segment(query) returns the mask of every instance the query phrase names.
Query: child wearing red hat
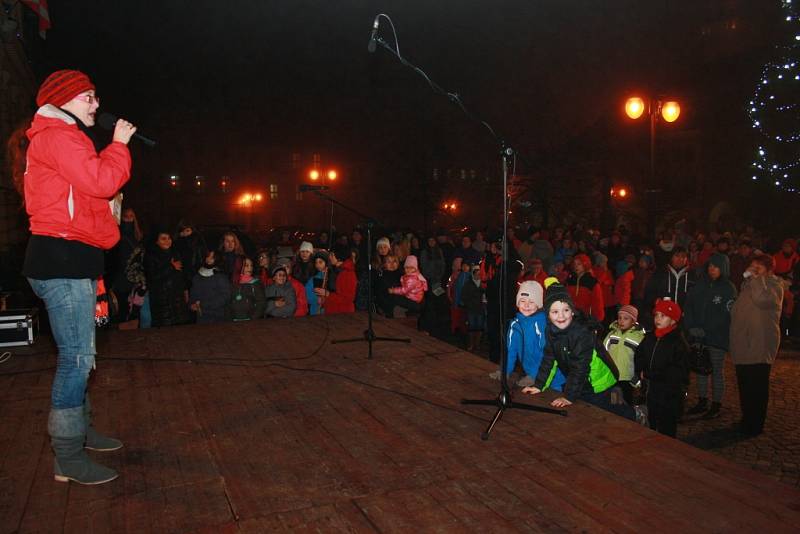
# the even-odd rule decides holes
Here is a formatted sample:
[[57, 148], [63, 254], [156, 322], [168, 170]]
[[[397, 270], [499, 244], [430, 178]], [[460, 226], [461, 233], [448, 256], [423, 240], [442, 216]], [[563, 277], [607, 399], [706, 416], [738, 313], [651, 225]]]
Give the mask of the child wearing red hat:
[[681, 412], [689, 381], [689, 346], [679, 326], [682, 311], [678, 303], [667, 299], [658, 299], [653, 310], [654, 314], [655, 331], [649, 331], [635, 352], [635, 374], [646, 381], [648, 417], [650, 428], [668, 436], [676, 437], [678, 420]]

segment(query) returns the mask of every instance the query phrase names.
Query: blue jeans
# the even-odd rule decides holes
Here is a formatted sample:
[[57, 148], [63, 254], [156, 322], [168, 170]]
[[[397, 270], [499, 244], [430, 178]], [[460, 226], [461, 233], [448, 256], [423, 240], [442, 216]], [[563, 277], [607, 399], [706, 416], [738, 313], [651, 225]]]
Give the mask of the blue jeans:
[[74, 408], [83, 405], [89, 375], [95, 364], [95, 331], [96, 281], [89, 279], [60, 279], [38, 280], [29, 278], [28, 280], [35, 294], [43, 300], [47, 309], [53, 338], [58, 348], [57, 366], [52, 388], [51, 397], [52, 409], [60, 409]]

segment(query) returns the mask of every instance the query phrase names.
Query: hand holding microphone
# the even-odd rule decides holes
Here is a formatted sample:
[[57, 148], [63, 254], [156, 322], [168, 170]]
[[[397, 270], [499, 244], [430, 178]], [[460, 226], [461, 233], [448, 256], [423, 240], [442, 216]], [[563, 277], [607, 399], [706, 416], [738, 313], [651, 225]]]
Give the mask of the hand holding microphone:
[[129, 122], [123, 119], [118, 119], [116, 122], [114, 127], [113, 140], [127, 145], [137, 128]]
[[146, 145], [152, 147], [156, 145], [155, 141], [137, 132], [137, 128], [132, 124], [124, 119], [120, 119], [109, 113], [102, 113], [98, 119], [98, 124], [103, 128], [107, 130], [114, 130], [113, 140], [128, 144], [131, 138], [134, 137]]

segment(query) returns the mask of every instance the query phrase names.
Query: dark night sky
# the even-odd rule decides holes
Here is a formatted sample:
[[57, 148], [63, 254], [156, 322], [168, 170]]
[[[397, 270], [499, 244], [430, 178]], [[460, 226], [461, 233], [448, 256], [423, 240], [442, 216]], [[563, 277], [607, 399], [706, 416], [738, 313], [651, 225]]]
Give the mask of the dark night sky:
[[[38, 68], [40, 77], [55, 68], [75, 67], [87, 71], [97, 83], [105, 109], [132, 120], [161, 142], [158, 155], [148, 155], [151, 167], [175, 166], [191, 173], [222, 174], [246, 173], [261, 162], [269, 147], [289, 151], [320, 151], [371, 165], [398, 165], [416, 153], [435, 160], [493, 159], [493, 142], [446, 100], [433, 95], [422, 80], [382, 49], [368, 55], [366, 48], [373, 17], [381, 11], [393, 17], [402, 53], [446, 89], [459, 93], [468, 107], [495, 127], [523, 152], [540, 158], [554, 145], [599, 124], [617, 121], [623, 96], [636, 87], [688, 97], [686, 127], [697, 127], [713, 116], [717, 127], [746, 127], [742, 106], [768, 50], [768, 27], [778, 19], [778, 2], [707, 0], [645, 1], [636, 0], [548, 1], [403, 0], [394, 2], [271, 0], [167, 0], [163, 2], [50, 0], [52, 24]], [[730, 10], [739, 22], [737, 38], [752, 43], [742, 50], [709, 59], [700, 45], [699, 30], [710, 19], [724, 19]], [[390, 28], [384, 19], [379, 34], [391, 42]]]

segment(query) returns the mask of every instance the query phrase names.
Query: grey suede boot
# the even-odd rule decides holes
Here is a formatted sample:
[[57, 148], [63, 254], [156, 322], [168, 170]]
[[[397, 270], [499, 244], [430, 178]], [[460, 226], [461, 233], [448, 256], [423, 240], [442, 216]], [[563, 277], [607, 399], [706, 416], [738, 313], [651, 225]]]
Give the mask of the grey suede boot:
[[84, 448], [84, 444], [86, 437], [86, 426], [84, 416], [84, 406], [79, 406], [74, 408], [62, 409], [52, 409], [49, 415], [48, 426], [52, 447], [55, 454], [54, 463], [54, 477], [56, 481], [65, 482], [70, 480], [87, 485], [94, 485], [108, 482], [118, 477], [118, 473], [114, 470], [95, 463], [88, 456]]
[[122, 442], [114, 438], [108, 437], [98, 433], [92, 425], [92, 412], [89, 394], [87, 393], [85, 397], [83, 411], [86, 428], [86, 437], [85, 448], [95, 451], [112, 451], [117, 450], [123, 447]]

